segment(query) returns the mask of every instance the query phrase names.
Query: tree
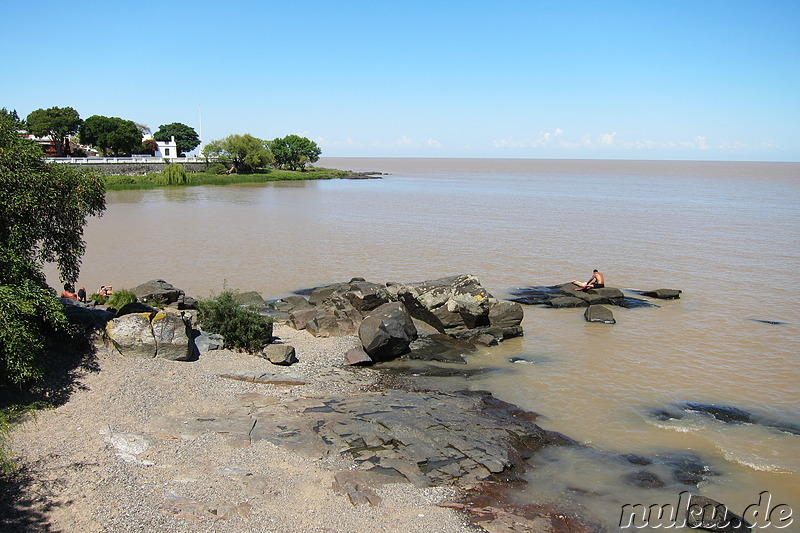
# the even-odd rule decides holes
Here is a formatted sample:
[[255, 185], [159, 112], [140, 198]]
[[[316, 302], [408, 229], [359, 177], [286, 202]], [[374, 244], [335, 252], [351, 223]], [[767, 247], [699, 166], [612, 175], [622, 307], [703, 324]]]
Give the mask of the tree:
[[182, 123], [173, 123], [165, 125], [161, 125], [152, 137], [158, 141], [170, 141], [171, 137], [175, 137], [179, 154], [190, 151], [197, 147], [200, 143], [200, 138], [194, 129]]
[[26, 118], [27, 131], [39, 137], [49, 137], [56, 151], [57, 156], [61, 157], [69, 152], [68, 141], [69, 136], [78, 132], [82, 122], [77, 111], [70, 107], [61, 108], [57, 107], [52, 107], [47, 109], [38, 109], [30, 113]]
[[274, 156], [276, 165], [281, 168], [287, 168], [291, 170], [299, 170], [304, 171], [306, 163], [313, 163], [318, 161], [321, 151], [317, 144], [307, 138], [294, 135], [289, 135], [283, 138], [277, 138], [269, 142], [269, 146]]
[[81, 142], [94, 146], [102, 151], [104, 155], [118, 156], [123, 155], [129, 155], [140, 148], [142, 140], [142, 133], [138, 126], [132, 121], [116, 117], [109, 117], [94, 115], [86, 119], [80, 129], [80, 136]]
[[9, 111], [4, 107], [0, 109], [0, 119], [5, 118], [12, 121], [19, 130], [25, 127], [24, 122], [21, 121], [18, 115], [16, 110]]
[[203, 156], [210, 158], [214, 158], [229, 166], [229, 173], [247, 173], [259, 168], [263, 168], [273, 163], [273, 157], [266, 142], [249, 134], [240, 135], [234, 134], [219, 140], [212, 141], [203, 148]]
[[45, 335], [55, 328], [63, 328], [67, 324], [62, 306], [53, 290], [47, 286], [43, 270], [44, 263], [56, 263], [62, 283], [74, 283], [77, 279], [84, 250], [83, 229], [89, 216], [99, 216], [105, 208], [105, 191], [102, 178], [91, 171], [72, 168], [58, 163], [44, 164], [41, 151], [36, 143], [19, 135], [15, 123], [8, 116], [0, 114], [0, 383], [21, 383], [40, 376]]

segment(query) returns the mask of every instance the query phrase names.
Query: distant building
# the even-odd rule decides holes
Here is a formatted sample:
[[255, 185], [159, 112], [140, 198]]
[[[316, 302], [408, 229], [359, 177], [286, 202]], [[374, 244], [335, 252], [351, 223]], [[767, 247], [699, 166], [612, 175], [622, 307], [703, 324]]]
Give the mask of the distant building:
[[158, 147], [154, 153], [154, 157], [161, 158], [176, 158], [179, 154], [176, 141], [173, 135], [169, 141], [156, 141]]

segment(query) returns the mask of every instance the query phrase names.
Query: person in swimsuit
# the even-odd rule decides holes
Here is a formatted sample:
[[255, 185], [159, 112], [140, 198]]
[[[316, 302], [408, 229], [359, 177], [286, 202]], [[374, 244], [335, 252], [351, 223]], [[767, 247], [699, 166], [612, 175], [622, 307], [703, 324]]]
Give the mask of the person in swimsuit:
[[73, 286], [69, 284], [65, 284], [64, 286], [64, 290], [61, 294], [60, 297], [62, 298], [66, 298], [76, 300], [78, 300], [78, 297], [74, 290]]
[[596, 288], [604, 288], [604, 275], [595, 269], [592, 276], [588, 282], [584, 283], [576, 280], [572, 280], [571, 283], [579, 287], [577, 290], [586, 290]]

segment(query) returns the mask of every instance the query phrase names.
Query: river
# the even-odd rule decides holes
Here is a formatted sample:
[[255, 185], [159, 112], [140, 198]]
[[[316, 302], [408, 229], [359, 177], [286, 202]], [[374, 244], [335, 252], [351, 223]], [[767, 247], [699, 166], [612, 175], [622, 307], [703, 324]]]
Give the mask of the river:
[[[524, 336], [472, 355], [468, 364], [493, 369], [466, 380], [465, 387], [490, 390], [503, 399], [542, 414], [540, 424], [604, 451], [648, 455], [690, 453], [702, 458], [716, 474], [699, 485], [700, 492], [740, 512], [768, 490], [774, 500], [800, 512], [800, 436], [753, 424], [727, 424], [695, 414], [680, 420], [657, 421], [649, 412], [686, 401], [734, 406], [781, 423], [800, 425], [800, 306], [797, 301], [800, 259], [800, 163], [769, 163], [567, 160], [326, 158], [320, 166], [387, 173], [381, 179], [284, 182], [250, 186], [208, 187], [108, 192], [108, 211], [86, 227], [87, 246], [80, 282], [91, 292], [104, 283], [122, 289], [159, 277], [195, 296], [206, 296], [223, 289], [256, 290], [268, 298], [286, 295], [294, 290], [361, 276], [372, 282], [419, 281], [462, 273], [475, 274], [494, 295], [505, 298], [514, 288], [589, 279], [594, 267], [605, 274], [607, 286], [629, 289], [681, 288], [682, 299], [660, 302], [661, 308], [615, 309], [616, 325], [586, 324], [581, 310], [526, 307]], [[611, 525], [625, 503], [669, 503], [677, 500], [678, 485], [645, 491], [619, 483], [619, 473], [569, 452], [557, 452], [533, 468], [525, 501], [564, 501]], [[609, 488], [604, 495], [586, 496], [600, 487]], [[529, 363], [511, 363], [510, 357], [524, 357]]]

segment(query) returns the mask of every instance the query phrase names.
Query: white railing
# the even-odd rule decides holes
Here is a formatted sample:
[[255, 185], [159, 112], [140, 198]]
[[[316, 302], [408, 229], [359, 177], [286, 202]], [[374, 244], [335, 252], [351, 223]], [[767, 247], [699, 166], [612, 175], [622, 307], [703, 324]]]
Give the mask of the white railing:
[[190, 156], [186, 157], [162, 157], [143, 156], [119, 157], [73, 157], [51, 158], [45, 158], [46, 163], [47, 162], [81, 164], [102, 164], [125, 163], [167, 163], [171, 162], [186, 163], [204, 163], [207, 161], [213, 161], [213, 159], [208, 160], [203, 157]]

